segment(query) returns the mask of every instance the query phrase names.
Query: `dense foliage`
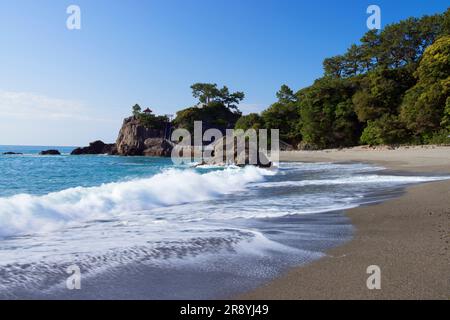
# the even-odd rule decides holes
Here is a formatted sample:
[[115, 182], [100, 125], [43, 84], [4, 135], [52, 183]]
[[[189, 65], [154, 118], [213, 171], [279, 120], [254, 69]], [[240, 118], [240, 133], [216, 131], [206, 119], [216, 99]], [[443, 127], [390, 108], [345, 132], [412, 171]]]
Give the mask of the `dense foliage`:
[[[359, 144], [450, 143], [450, 8], [445, 13], [419, 18], [411, 18], [387, 26], [381, 31], [371, 30], [361, 38], [360, 43], [351, 45], [347, 52], [324, 60], [324, 75], [310, 86], [295, 93], [284, 84], [276, 94], [277, 101], [260, 114], [242, 115], [237, 106], [245, 97], [243, 92], [231, 93], [226, 86], [220, 88], [214, 83], [197, 83], [191, 86], [193, 96], [198, 99], [198, 104], [178, 112], [172, 126], [194, 131], [194, 121], [203, 121], [203, 129], [216, 128], [224, 132], [227, 128], [248, 129], [280, 129], [280, 139], [295, 146], [311, 149], [352, 146]], [[167, 117], [154, 115], [150, 112], [142, 112], [137, 104], [133, 109], [133, 115], [148, 127], [160, 129], [168, 123]]]
[[204, 131], [210, 128], [215, 128], [221, 130], [224, 134], [226, 129], [234, 128], [237, 121], [242, 115], [238, 108], [238, 104], [243, 100], [245, 96], [243, 92], [238, 92], [230, 93], [226, 86], [220, 89], [218, 89], [216, 84], [202, 83], [197, 83], [191, 86], [193, 96], [199, 99], [199, 103], [195, 106], [177, 112], [176, 117], [173, 123], [176, 127], [186, 129], [193, 134], [195, 121], [202, 121]]
[[141, 124], [145, 127], [151, 129], [160, 130], [164, 130], [169, 126], [170, 122], [169, 118], [166, 116], [157, 116], [150, 112], [143, 112], [141, 111], [141, 107], [137, 104], [132, 107], [133, 116], [139, 120], [140, 124]]
[[253, 129], [258, 130], [264, 128], [264, 123], [262, 118], [259, 114], [255, 113], [250, 113], [250, 114], [242, 116], [239, 119], [236, 123], [235, 128], [238, 129], [246, 130]]
[[235, 126], [242, 129], [256, 127], [280, 129], [280, 137], [287, 142], [309, 148], [343, 147], [361, 144], [440, 143], [449, 143], [450, 125], [450, 9], [443, 14], [408, 19], [387, 26], [381, 31], [372, 30], [364, 34], [359, 45], [353, 44], [345, 54], [325, 59], [324, 64], [324, 76], [314, 82], [312, 86], [303, 89], [294, 94], [292, 90], [284, 85], [277, 94], [278, 101], [262, 112], [261, 116], [254, 114], [242, 117]]
[[228, 87], [225, 86], [220, 89], [217, 88], [217, 84], [203, 83], [197, 83], [191, 86], [193, 96], [199, 99], [200, 104], [205, 104], [207, 105], [214, 102], [217, 104], [215, 105], [221, 104], [227, 108], [231, 110], [232, 109], [238, 111], [237, 105], [244, 99], [245, 95], [243, 92], [230, 93]]
[[263, 111], [261, 116], [264, 123], [264, 127], [268, 129], [280, 129], [280, 138], [288, 143], [292, 143], [300, 138], [300, 132], [299, 128], [300, 122], [300, 118], [297, 105], [298, 101], [292, 90], [287, 85], [283, 85], [276, 95], [279, 100], [273, 104], [267, 109]]
[[427, 138], [431, 137], [436, 131], [449, 126], [449, 110], [450, 100], [449, 96], [450, 90], [450, 36], [444, 36], [436, 41], [434, 44], [427, 48], [417, 69], [415, 75], [418, 81], [413, 87], [406, 92], [401, 108], [401, 117], [404, 121], [407, 127], [416, 136]]

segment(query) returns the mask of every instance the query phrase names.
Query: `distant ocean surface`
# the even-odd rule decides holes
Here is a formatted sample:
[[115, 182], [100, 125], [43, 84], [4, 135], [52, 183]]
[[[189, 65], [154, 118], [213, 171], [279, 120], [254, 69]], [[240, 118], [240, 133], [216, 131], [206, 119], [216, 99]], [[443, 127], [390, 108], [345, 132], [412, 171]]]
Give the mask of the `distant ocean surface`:
[[[221, 298], [247, 290], [276, 276], [288, 267], [308, 262], [321, 257], [327, 249], [350, 239], [353, 230], [342, 210], [393, 197], [410, 184], [449, 178], [437, 176], [409, 176], [384, 173], [382, 168], [360, 163], [348, 164], [314, 163], [281, 163], [277, 170], [255, 168], [174, 166], [169, 158], [94, 156], [69, 156], [73, 148], [48, 146], [42, 147], [0, 146], [0, 298], [114, 298], [189, 299]], [[66, 290], [67, 268], [70, 264], [79, 266], [82, 273], [82, 290]], [[62, 152], [62, 156], [38, 156], [39, 151], [55, 148]], [[20, 152], [24, 155], [3, 155], [4, 152]]]

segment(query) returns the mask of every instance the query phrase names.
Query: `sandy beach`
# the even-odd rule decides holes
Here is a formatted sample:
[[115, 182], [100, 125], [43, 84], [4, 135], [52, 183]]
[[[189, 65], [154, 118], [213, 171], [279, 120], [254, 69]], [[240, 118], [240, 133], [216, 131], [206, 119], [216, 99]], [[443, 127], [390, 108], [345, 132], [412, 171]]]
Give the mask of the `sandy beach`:
[[[273, 281], [253, 291], [238, 297], [240, 299], [450, 299], [450, 180], [419, 185], [408, 188], [402, 196], [379, 204], [359, 207], [346, 212], [355, 228], [355, 234], [353, 240], [328, 252], [326, 257], [304, 266], [294, 268]], [[385, 148], [376, 149], [361, 147], [339, 150], [281, 152], [280, 161], [319, 162], [366, 162], [384, 166], [389, 170], [422, 173], [450, 174], [450, 147], [418, 146], [417, 147]], [[366, 271], [370, 265], [378, 265], [381, 270], [381, 290], [369, 290], [365, 284], [369, 275]]]

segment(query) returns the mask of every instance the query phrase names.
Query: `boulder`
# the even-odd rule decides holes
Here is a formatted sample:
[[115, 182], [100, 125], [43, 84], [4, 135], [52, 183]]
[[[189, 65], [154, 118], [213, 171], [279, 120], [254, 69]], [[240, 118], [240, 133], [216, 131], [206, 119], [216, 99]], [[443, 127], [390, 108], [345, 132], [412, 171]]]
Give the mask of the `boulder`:
[[172, 146], [168, 141], [162, 138], [149, 138], [144, 141], [145, 149], [142, 154], [146, 156], [165, 157], [169, 157], [171, 156]]
[[117, 148], [115, 143], [110, 143], [112, 144], [105, 144], [104, 148], [103, 149], [103, 154], [114, 155], [118, 154], [117, 153]]
[[4, 152], [3, 155], [21, 155], [24, 153], [9, 152]]
[[244, 150], [238, 150], [237, 144], [232, 141], [227, 141], [226, 137], [224, 137], [217, 141], [214, 145], [211, 159], [203, 159], [207, 164], [214, 165], [235, 165], [240, 166], [253, 165], [261, 167], [271, 167], [272, 163], [265, 152], [261, 151], [258, 152], [257, 143], [249, 141], [245, 144]]
[[61, 155], [61, 153], [57, 150], [51, 149], [49, 150], [45, 150], [40, 152], [39, 155]]
[[143, 126], [137, 118], [133, 116], [125, 119], [124, 121], [116, 142], [117, 152], [118, 155], [131, 156], [170, 156], [172, 148], [172, 144], [165, 140], [165, 134], [164, 130], [153, 129]]
[[98, 141], [92, 142], [88, 145], [90, 146], [74, 149], [71, 153], [71, 155], [76, 155], [95, 154], [115, 154], [116, 152], [116, 145], [114, 144], [106, 144], [99, 140]]

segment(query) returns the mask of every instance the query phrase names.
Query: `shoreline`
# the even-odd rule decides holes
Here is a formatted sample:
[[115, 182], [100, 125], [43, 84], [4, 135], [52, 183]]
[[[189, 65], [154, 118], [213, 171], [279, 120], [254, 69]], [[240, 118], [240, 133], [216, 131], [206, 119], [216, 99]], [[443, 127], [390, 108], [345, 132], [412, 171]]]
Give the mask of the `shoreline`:
[[[355, 229], [354, 238], [344, 244], [327, 251], [325, 257], [305, 265], [294, 267], [263, 286], [233, 298], [242, 299], [259, 299], [263, 300], [278, 299], [294, 300], [305, 299], [450, 299], [450, 255], [448, 230], [450, 230], [450, 180], [425, 183], [407, 187], [403, 195], [377, 204], [365, 205], [345, 211]], [[364, 162], [383, 166], [388, 171], [401, 171], [415, 174], [419, 172], [438, 174], [450, 174], [450, 147], [404, 147], [393, 150], [364, 149], [360, 147], [341, 150], [303, 151], [281, 152], [279, 161], [288, 162]], [[366, 284], [367, 279], [370, 275], [365, 272], [370, 265], [378, 265], [381, 270], [381, 290], [368, 290]]]

